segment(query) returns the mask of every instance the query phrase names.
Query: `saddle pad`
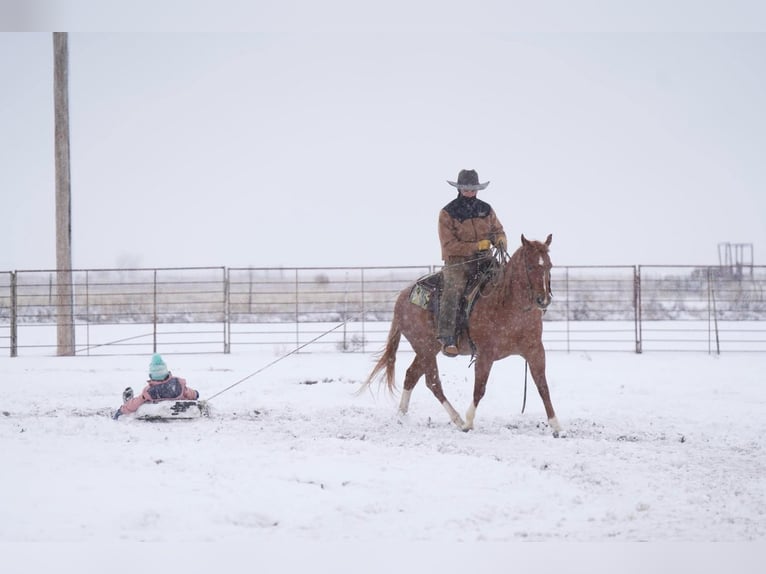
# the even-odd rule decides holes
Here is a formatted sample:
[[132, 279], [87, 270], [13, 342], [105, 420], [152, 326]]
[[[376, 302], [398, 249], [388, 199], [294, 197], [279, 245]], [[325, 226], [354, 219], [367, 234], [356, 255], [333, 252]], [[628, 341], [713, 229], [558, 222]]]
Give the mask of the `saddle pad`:
[[409, 298], [410, 302], [422, 308], [437, 313], [437, 305], [442, 285], [443, 277], [440, 271], [422, 277], [416, 281], [411, 290]]

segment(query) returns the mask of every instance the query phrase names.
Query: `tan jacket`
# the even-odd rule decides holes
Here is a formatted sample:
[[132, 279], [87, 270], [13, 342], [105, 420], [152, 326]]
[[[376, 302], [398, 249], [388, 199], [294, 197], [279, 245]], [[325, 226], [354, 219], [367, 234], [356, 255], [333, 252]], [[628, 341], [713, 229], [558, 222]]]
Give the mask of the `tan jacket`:
[[454, 257], [470, 257], [477, 254], [477, 242], [487, 239], [494, 245], [499, 237], [505, 236], [503, 227], [491, 206], [487, 203], [476, 198], [468, 199], [459, 196], [447, 205], [439, 212], [438, 229], [441, 246], [442, 258], [445, 262]]

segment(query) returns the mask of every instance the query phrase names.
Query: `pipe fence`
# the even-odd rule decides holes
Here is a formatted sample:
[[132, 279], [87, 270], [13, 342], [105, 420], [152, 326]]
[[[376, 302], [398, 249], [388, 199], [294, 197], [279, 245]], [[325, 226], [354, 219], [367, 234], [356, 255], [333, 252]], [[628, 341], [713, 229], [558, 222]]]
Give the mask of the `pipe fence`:
[[[13, 357], [20, 355], [57, 355], [57, 323], [62, 315], [73, 317], [76, 355], [114, 355], [162, 353], [228, 353], [266, 347], [285, 353], [342, 324], [304, 351], [370, 352], [379, 350], [386, 340], [396, 295], [419, 277], [435, 271], [435, 266], [397, 267], [233, 268], [229, 267], [72, 270], [71, 302], [58, 299], [56, 270], [0, 272], [0, 353]], [[552, 269], [553, 302], [545, 315], [544, 340], [547, 350], [571, 352], [624, 351], [766, 352], [766, 267], [735, 268], [724, 266], [565, 266]], [[61, 305], [67, 305], [72, 314], [62, 313]]]

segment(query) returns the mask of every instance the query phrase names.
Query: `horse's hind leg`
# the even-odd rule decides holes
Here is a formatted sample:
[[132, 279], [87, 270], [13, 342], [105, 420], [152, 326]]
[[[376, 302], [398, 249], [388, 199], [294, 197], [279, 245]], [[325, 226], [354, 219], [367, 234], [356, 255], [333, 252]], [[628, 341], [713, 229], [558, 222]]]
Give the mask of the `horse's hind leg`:
[[415, 358], [406, 371], [399, 408], [399, 413], [403, 415], [407, 414], [409, 406], [411, 395], [414, 388], [422, 376], [425, 372], [425, 365], [424, 356], [416, 354]]

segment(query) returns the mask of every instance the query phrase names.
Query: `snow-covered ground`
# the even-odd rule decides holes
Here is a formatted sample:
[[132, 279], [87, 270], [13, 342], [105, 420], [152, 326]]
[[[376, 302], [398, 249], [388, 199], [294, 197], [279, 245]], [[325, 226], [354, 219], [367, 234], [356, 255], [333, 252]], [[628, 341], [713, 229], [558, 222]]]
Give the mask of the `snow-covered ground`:
[[[396, 416], [397, 402], [376, 386], [373, 393], [355, 394], [374, 362], [370, 354], [304, 353], [289, 355], [211, 400], [210, 418], [161, 424], [110, 418], [125, 387], [142, 388], [150, 357], [0, 358], [0, 441], [3, 461], [0, 494], [0, 543], [76, 543], [94, 547], [116, 542], [225, 543], [235, 545], [349, 542], [376, 543], [395, 549], [399, 543], [552, 541], [755, 542], [760, 549], [766, 537], [766, 463], [763, 445], [766, 415], [766, 354], [571, 354], [549, 353], [548, 374], [554, 405], [568, 436], [555, 440], [547, 427], [540, 398], [530, 382], [526, 413], [521, 415], [524, 363], [518, 356], [496, 363], [472, 432], [459, 432], [422, 382], [416, 387], [406, 421]], [[208, 398], [281, 357], [278, 353], [165, 355], [169, 368]], [[472, 393], [472, 372], [465, 357], [439, 360], [447, 398], [464, 414]], [[397, 362], [397, 385], [413, 355], [401, 352]]]

